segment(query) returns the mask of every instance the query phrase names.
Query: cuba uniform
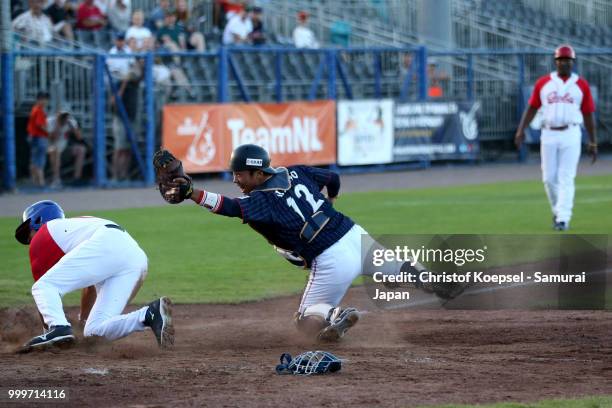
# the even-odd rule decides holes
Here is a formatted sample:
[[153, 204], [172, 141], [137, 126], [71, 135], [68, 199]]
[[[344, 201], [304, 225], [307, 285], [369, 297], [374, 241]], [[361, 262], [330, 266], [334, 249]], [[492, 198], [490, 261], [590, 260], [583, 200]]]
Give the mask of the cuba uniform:
[[541, 139], [541, 158], [542, 178], [552, 211], [557, 222], [564, 222], [568, 225], [571, 218], [575, 191], [575, 179], [581, 151], [581, 126], [584, 120], [582, 115], [588, 115], [596, 111], [589, 86], [586, 80], [573, 73], [569, 78], [561, 78], [556, 71], [540, 78], [536, 83], [528, 104], [537, 109], [542, 108], [543, 120]]
[[34, 236], [30, 244], [30, 259], [32, 272], [35, 283], [32, 288], [32, 295], [47, 326], [70, 326], [63, 311], [61, 299], [68, 292], [95, 285], [97, 296], [84, 328], [84, 336], [103, 336], [110, 340], [121, 338], [135, 331], [144, 330], [146, 307], [125, 315], [121, 315], [134, 291], [147, 274], [147, 258], [144, 252], [130, 235], [114, 222], [96, 217], [78, 217], [76, 218], [62, 218], [51, 220], [43, 225]]
[[203, 206], [218, 214], [240, 218], [269, 241], [279, 253], [293, 263], [311, 269], [310, 275], [298, 310], [301, 314], [307, 307], [319, 304], [327, 304], [337, 307], [354, 279], [361, 274], [361, 236], [367, 232], [342, 213], [335, 210], [332, 205], [320, 191], [327, 186], [329, 196], [335, 197], [339, 189], [339, 178], [337, 174], [327, 170], [304, 166], [291, 166], [286, 169], [278, 168], [279, 172], [257, 187], [246, 196], [234, 199], [208, 192], [198, 202]]

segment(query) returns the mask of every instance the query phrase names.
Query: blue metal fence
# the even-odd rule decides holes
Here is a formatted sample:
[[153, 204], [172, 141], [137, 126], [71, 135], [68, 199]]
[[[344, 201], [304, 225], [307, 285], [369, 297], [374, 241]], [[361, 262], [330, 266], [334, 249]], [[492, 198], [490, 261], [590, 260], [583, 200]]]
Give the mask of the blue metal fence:
[[[133, 134], [128, 133], [143, 182], [148, 185], [154, 181], [151, 159], [155, 148], [156, 118], [160, 112], [155, 111], [154, 59], [159, 58], [179, 58], [190, 73], [197, 62], [208, 61], [205, 69], [216, 70], [216, 75], [207, 82], [194, 80], [193, 87], [201, 86], [210, 88], [211, 82], [216, 82], [216, 95], [211, 101], [203, 97], [191, 102], [215, 102], [224, 103], [234, 101], [270, 101], [279, 102], [296, 99], [312, 100], [321, 98], [340, 99], [393, 97], [402, 101], [423, 101], [428, 99], [429, 74], [428, 62], [434, 60], [449, 72], [445, 81], [446, 98], [470, 100], [488, 98], [491, 103], [484, 103], [485, 109], [491, 109], [481, 129], [493, 135], [507, 135], [516, 124], [524, 108], [521, 95], [524, 85], [532, 83], [537, 76], [545, 74], [541, 65], [533, 64], [531, 60], [546, 60], [545, 66], [552, 70], [551, 51], [517, 50], [460, 50], [444, 52], [430, 52], [424, 46], [402, 48], [380, 47], [360, 47], [310, 50], [276, 47], [222, 47], [214, 52], [154, 53], [117, 56], [87, 52], [16, 51], [2, 55], [2, 76], [3, 84], [2, 107], [4, 140], [3, 151], [4, 160], [3, 181], [6, 189], [14, 189], [16, 184], [14, 109], [14, 63], [16, 58], [59, 57], [91, 57], [93, 62], [93, 81], [91, 87], [93, 105], [94, 185], [101, 187], [107, 185], [105, 148], [106, 98], [110, 94], [107, 85], [113, 81], [105, 81], [107, 58], [142, 58], [144, 62], [144, 110], [146, 119], [144, 148], [140, 151]], [[607, 74], [598, 79], [600, 103], [604, 109], [612, 110], [612, 85]], [[580, 50], [579, 55], [612, 55], [612, 49]], [[502, 96], [507, 97], [508, 106], [503, 105]], [[298, 80], [293, 71], [300, 71]], [[262, 60], [254, 60], [253, 54]]]

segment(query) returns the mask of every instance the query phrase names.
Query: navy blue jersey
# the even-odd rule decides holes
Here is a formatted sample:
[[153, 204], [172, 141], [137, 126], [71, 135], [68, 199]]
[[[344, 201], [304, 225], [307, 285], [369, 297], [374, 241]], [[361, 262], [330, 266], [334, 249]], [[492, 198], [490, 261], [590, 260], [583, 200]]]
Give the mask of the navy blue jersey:
[[[292, 166], [287, 168], [289, 179], [284, 188], [278, 188], [280, 180], [269, 180], [247, 196], [239, 198], [238, 202], [240, 206], [242, 219], [274, 245], [289, 251], [295, 251], [303, 258], [309, 267], [312, 260], [343, 237], [352, 227], [354, 223], [350, 218], [335, 210], [332, 205], [320, 191], [329, 184], [335, 174], [327, 170], [304, 166]], [[309, 244], [299, 237], [305, 223], [315, 212], [321, 212], [329, 217], [329, 221]], [[286, 178], [288, 174], [283, 172], [272, 177], [274, 178]]]

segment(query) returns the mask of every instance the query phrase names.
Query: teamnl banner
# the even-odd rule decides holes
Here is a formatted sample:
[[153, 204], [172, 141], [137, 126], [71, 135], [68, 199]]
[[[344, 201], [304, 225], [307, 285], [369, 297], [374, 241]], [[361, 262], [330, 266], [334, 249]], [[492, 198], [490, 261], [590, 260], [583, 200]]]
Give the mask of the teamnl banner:
[[272, 165], [276, 167], [298, 164], [318, 165], [336, 163], [336, 121], [334, 101], [317, 101], [276, 104], [211, 104], [189, 105], [165, 105], [163, 111], [163, 124], [162, 145], [182, 161], [186, 171], [193, 173], [214, 172], [227, 170], [231, 152], [240, 145], [253, 143], [266, 148], [271, 155]]
[[392, 161], [393, 135], [393, 102], [390, 98], [380, 100], [339, 101], [337, 106], [338, 126], [338, 165], [359, 165], [388, 163]]
[[395, 104], [394, 127], [393, 162], [421, 160], [475, 159], [479, 151], [478, 130], [476, 116], [480, 106], [480, 102], [426, 102], [422, 103], [415, 103]]
[[362, 270], [365, 277], [364, 291], [374, 305], [383, 308], [511, 309], [612, 309], [612, 235], [466, 235], [384, 235], [372, 236], [364, 234], [362, 238]]

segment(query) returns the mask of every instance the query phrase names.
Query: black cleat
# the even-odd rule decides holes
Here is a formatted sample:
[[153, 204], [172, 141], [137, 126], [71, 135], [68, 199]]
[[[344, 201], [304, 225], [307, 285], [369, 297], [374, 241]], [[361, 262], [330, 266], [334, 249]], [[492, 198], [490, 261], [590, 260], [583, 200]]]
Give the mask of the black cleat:
[[160, 348], [168, 348], [174, 344], [174, 328], [172, 324], [172, 303], [170, 299], [166, 297], [161, 297], [161, 298], [150, 303], [145, 317], [144, 325], [151, 328], [156, 338]]
[[348, 329], [352, 327], [358, 322], [360, 315], [358, 311], [354, 308], [346, 308], [338, 315], [330, 325], [326, 327], [319, 333], [318, 338], [319, 341], [330, 342], [335, 342], [342, 338]]
[[566, 222], [560, 221], [562, 222], [556, 222], [554, 228], [554, 230], [559, 231], [567, 231], [569, 228], [568, 224]]
[[66, 345], [72, 345], [75, 341], [75, 337], [73, 334], [71, 326], [52, 326], [47, 332], [32, 339], [22, 347], [21, 352], [28, 352], [37, 349], [43, 349], [54, 346]]

